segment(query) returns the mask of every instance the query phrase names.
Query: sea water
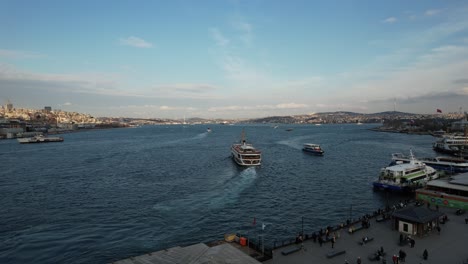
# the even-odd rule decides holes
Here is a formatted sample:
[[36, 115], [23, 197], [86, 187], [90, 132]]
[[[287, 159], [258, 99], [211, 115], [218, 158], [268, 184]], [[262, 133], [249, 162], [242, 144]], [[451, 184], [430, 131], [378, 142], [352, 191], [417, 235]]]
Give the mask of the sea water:
[[[266, 246], [271, 245], [276, 241], [293, 238], [301, 231], [308, 233], [369, 213], [402, 197], [373, 192], [371, 184], [378, 176], [380, 169], [390, 163], [392, 153], [413, 151], [416, 156], [436, 156], [431, 149], [432, 137], [406, 134], [373, 132], [368, 129], [378, 125], [339, 124], [318, 126], [308, 125], [278, 125], [229, 125], [210, 125], [212, 132], [207, 132], [207, 126], [201, 125], [148, 126], [124, 129], [94, 130], [61, 135], [66, 139], [63, 143], [35, 144], [20, 144], [15, 140], [0, 140], [0, 263], [104, 263], [179, 245], [185, 245], [222, 239], [225, 233], [242, 233], [254, 240], [263, 234]], [[245, 130], [247, 141], [262, 151], [262, 166], [253, 168], [238, 167], [230, 157], [230, 145], [240, 141], [241, 129]], [[325, 152], [323, 158], [300, 151], [304, 143], [320, 144]]]

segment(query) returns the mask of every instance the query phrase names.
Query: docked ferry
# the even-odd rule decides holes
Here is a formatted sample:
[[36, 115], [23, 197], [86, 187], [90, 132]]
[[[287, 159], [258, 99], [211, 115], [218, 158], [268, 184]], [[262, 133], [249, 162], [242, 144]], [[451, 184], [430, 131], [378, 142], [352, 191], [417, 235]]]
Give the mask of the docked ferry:
[[373, 182], [374, 189], [381, 190], [385, 190], [403, 192], [412, 192], [419, 188], [424, 187], [428, 181], [438, 178], [437, 171], [433, 168], [414, 158], [412, 152], [410, 152], [410, 159], [409, 163], [403, 163], [389, 166], [381, 169], [380, 175], [377, 181]]
[[466, 136], [446, 136], [437, 141], [433, 144], [433, 149], [436, 151], [445, 153], [454, 154], [461, 151], [463, 149], [468, 149], [468, 137]]
[[240, 143], [236, 143], [231, 146], [231, 152], [233, 160], [239, 165], [242, 166], [257, 166], [261, 165], [261, 151], [255, 148], [254, 148], [252, 144], [247, 144], [246, 140], [245, 139], [245, 134], [243, 129]]
[[[452, 157], [448, 157], [438, 156], [440, 157], [428, 158], [418, 158], [418, 160], [433, 168], [437, 170], [442, 170], [454, 173], [461, 173], [468, 172], [468, 161], [462, 158]], [[392, 156], [392, 161], [391, 165], [395, 165], [399, 163], [410, 163], [411, 157], [406, 156], [400, 153], [393, 153]]]
[[302, 150], [309, 153], [316, 155], [322, 156], [324, 153], [324, 152], [320, 146], [321, 145], [316, 144], [306, 143], [305, 145], [304, 143]]
[[61, 137], [46, 137], [42, 135], [37, 135], [37, 136], [26, 138], [17, 138], [18, 142], [22, 144], [33, 143], [43, 143], [58, 142], [62, 142], [65, 140]]

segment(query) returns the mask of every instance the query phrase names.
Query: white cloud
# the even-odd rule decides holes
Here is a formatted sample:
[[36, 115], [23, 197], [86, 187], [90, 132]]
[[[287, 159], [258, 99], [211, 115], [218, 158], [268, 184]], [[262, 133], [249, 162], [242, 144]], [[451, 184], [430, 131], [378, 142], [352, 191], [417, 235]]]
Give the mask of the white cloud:
[[126, 46], [130, 46], [140, 48], [149, 48], [153, 47], [153, 44], [148, 42], [143, 39], [137, 37], [131, 36], [127, 38], [121, 38], [119, 41], [120, 44]]
[[434, 9], [430, 10], [427, 10], [425, 13], [426, 16], [431, 16], [439, 14], [442, 10], [440, 9]]
[[70, 102], [66, 102], [62, 105], [65, 106], [70, 106], [73, 104]]
[[213, 28], [211, 29], [210, 29], [212, 36], [218, 46], [226, 46], [228, 45], [230, 41], [220, 32], [218, 28]]
[[388, 17], [390, 18], [387, 18], [381, 21], [384, 23], [393, 23], [397, 22], [397, 18], [393, 17]]
[[252, 44], [253, 36], [254, 38], [253, 32], [253, 28], [252, 24], [248, 23], [243, 17], [233, 17], [235, 18], [231, 19], [231, 23], [232, 27], [240, 33], [239, 39], [246, 45], [250, 46]]
[[220, 107], [212, 107], [207, 110], [211, 112], [228, 111], [242, 111], [263, 110], [269, 110], [290, 109], [301, 109], [309, 107], [309, 106], [305, 104], [289, 103], [279, 103], [281, 104], [271, 105], [258, 105], [252, 106], [246, 105], [248, 106], [242, 105], [235, 105]]
[[37, 58], [46, 57], [43, 55], [38, 53], [26, 51], [12, 50], [0, 49], [0, 60], [1, 58], [10, 59], [33, 59]]

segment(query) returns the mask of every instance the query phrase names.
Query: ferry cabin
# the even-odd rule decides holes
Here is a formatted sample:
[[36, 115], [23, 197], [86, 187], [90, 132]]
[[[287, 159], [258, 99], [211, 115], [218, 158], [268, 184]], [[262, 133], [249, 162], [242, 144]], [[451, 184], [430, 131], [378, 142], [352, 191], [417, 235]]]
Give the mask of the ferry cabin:
[[380, 179], [384, 180], [398, 184], [404, 185], [408, 185], [420, 182], [427, 178], [426, 173], [424, 166], [415, 167], [409, 164], [400, 164], [392, 167], [392, 169], [386, 168], [382, 169]]
[[235, 144], [232, 148], [232, 155], [237, 164], [241, 165], [242, 166], [257, 166], [261, 165], [261, 152], [255, 149], [252, 145], [244, 143], [245, 144]]

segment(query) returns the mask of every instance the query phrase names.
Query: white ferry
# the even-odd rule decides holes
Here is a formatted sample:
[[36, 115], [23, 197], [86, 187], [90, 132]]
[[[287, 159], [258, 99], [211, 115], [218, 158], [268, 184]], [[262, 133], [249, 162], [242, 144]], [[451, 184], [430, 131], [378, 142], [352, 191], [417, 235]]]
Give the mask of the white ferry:
[[[461, 173], [468, 172], [468, 161], [462, 158], [452, 157], [448, 157], [438, 156], [440, 157], [426, 158], [418, 158], [418, 160], [424, 163], [429, 166], [433, 167], [434, 169], [447, 171], [455, 173]], [[410, 163], [411, 157], [406, 156], [401, 153], [393, 153], [392, 156], [392, 161], [391, 165], [395, 165], [399, 163]]]
[[17, 138], [18, 142], [22, 144], [33, 143], [43, 143], [58, 142], [62, 142], [65, 140], [61, 137], [46, 137], [42, 135], [37, 135], [37, 136], [26, 138]]
[[256, 149], [251, 145], [253, 144], [248, 144], [246, 143], [244, 130], [242, 132], [241, 141], [240, 143], [236, 143], [231, 146], [231, 152], [233, 160], [239, 165], [242, 166], [257, 166], [261, 165], [261, 151]]
[[302, 150], [306, 152], [311, 153], [313, 154], [322, 156], [324, 153], [324, 152], [320, 146], [321, 145], [316, 144], [306, 143], [305, 145], [304, 143]]
[[379, 177], [377, 181], [373, 182], [373, 189], [406, 192], [412, 192], [418, 188], [424, 187], [428, 181], [438, 178], [437, 171], [433, 168], [414, 158], [412, 152], [410, 152], [410, 163], [403, 163], [386, 167], [382, 169]]
[[466, 136], [445, 136], [440, 139], [433, 144], [433, 149], [436, 151], [446, 153], [453, 154], [462, 150], [463, 149], [468, 149], [468, 137]]

